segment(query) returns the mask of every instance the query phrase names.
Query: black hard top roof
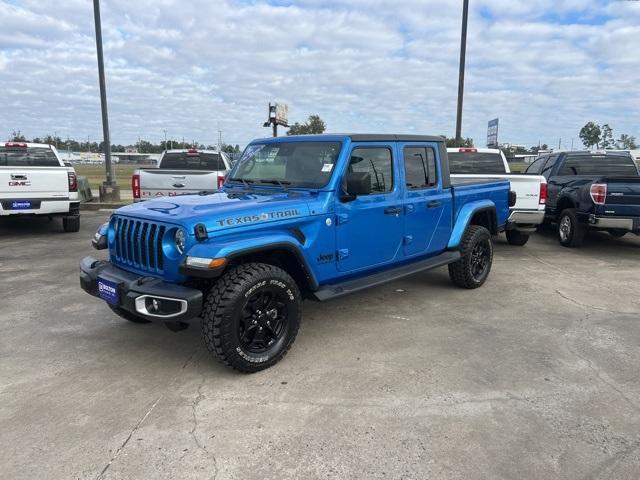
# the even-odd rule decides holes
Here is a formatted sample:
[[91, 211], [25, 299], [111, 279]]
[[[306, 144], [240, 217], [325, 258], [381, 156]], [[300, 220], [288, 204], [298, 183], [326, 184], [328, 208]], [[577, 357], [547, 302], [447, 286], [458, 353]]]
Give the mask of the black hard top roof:
[[300, 141], [340, 141], [346, 138], [350, 138], [354, 142], [392, 142], [396, 141], [411, 142], [444, 142], [444, 137], [433, 135], [418, 135], [396, 134], [377, 134], [347, 133], [323, 133], [325, 134], [305, 135], [293, 136], [273, 137], [257, 139], [251, 143], [264, 143]]

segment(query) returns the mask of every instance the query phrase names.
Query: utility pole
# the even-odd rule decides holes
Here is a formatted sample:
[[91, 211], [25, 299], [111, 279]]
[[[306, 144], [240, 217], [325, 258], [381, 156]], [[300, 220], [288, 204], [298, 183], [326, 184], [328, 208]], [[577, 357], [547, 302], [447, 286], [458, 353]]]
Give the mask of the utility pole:
[[167, 147], [167, 132], [166, 130], [167, 129], [163, 130], [164, 134], [164, 148], [165, 150], [169, 149]]
[[571, 151], [573, 151], [574, 145], [574, 138], [572, 138], [571, 141]]
[[457, 106], [456, 131], [456, 141], [457, 145], [461, 145], [462, 133], [461, 135], [463, 102], [464, 82], [466, 47], [468, 12], [468, 6], [469, 0], [464, 0], [463, 3], [462, 29], [461, 34], [460, 59], [459, 70], [459, 80]]
[[105, 160], [106, 180], [100, 189], [100, 197], [101, 201], [116, 201], [120, 199], [120, 191], [113, 178], [111, 160], [111, 148], [107, 106], [106, 89], [102, 40], [101, 23], [100, 9], [99, 0], [93, 0], [97, 55], [101, 106]]
[[57, 131], [54, 131], [54, 140], [56, 149], [58, 149], [58, 142]]
[[561, 136], [559, 139], [558, 146], [558, 150], [562, 149], [561, 148]]

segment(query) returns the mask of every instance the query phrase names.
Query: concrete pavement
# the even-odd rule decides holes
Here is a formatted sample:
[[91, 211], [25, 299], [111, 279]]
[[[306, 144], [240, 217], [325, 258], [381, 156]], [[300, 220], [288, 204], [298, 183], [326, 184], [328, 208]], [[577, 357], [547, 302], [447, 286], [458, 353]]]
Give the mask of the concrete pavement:
[[84, 294], [78, 286], [78, 260], [86, 254], [101, 255], [90, 247], [90, 238], [106, 215], [83, 211], [81, 233], [63, 234], [57, 220], [0, 221], [0, 477], [15, 479], [152, 479], [360, 478], [365, 479], [551, 479], [636, 479], [640, 477], [640, 304], [640, 238], [632, 236], [616, 239], [604, 233], [591, 234], [582, 250], [562, 249], [550, 233], [534, 236], [526, 247], [511, 247], [502, 239], [497, 241], [493, 271], [483, 288], [468, 292], [451, 286], [445, 267], [323, 304], [306, 302], [302, 327], [290, 354], [274, 368], [252, 375], [238, 374], [214, 362], [204, 348], [198, 327], [174, 334], [160, 325], [133, 325], [112, 314], [103, 303]]

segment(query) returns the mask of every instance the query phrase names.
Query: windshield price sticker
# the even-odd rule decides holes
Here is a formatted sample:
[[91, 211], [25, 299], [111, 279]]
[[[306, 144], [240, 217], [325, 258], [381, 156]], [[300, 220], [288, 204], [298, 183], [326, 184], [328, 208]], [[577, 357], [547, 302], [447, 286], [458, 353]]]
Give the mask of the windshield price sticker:
[[321, 171], [324, 172], [331, 172], [334, 164], [332, 163], [325, 163], [322, 167]]

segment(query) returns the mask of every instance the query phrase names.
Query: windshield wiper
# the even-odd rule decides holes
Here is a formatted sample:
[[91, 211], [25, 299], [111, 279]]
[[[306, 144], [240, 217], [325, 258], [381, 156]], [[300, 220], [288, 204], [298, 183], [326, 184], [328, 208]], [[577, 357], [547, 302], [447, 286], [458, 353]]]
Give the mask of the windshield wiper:
[[262, 183], [266, 183], [276, 185], [278, 185], [286, 190], [287, 189], [287, 185], [291, 185], [290, 181], [274, 179], [260, 179], [259, 181]]
[[255, 181], [251, 179], [247, 179], [236, 177], [229, 177], [229, 179], [227, 180], [233, 181], [240, 182], [244, 184], [244, 186], [248, 188], [250, 183], [255, 183]]

